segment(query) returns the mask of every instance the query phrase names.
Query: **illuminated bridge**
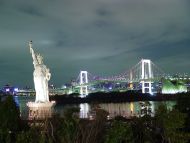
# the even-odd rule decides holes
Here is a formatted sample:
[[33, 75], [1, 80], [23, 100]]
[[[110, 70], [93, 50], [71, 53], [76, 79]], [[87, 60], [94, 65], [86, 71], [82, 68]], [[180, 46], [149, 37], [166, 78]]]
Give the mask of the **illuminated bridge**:
[[129, 88], [133, 89], [135, 87], [132, 87], [136, 84], [140, 85], [140, 90], [142, 90], [142, 93], [148, 93], [153, 94], [153, 89], [152, 85], [156, 82], [159, 82], [164, 75], [164, 72], [150, 60], [148, 59], [142, 59], [142, 60], [130, 69], [118, 75], [107, 77], [103, 77], [96, 75], [94, 75], [86, 71], [80, 71], [78, 77], [74, 86], [80, 88], [80, 94], [83, 95], [88, 95], [89, 91], [91, 86], [101, 83], [109, 82], [122, 83], [128, 83], [129, 87]]

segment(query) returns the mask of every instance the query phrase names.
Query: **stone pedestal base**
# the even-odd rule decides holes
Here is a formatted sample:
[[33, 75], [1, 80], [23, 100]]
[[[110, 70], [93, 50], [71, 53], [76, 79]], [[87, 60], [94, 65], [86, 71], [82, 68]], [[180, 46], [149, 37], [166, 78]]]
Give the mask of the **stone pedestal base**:
[[49, 118], [52, 116], [52, 112], [53, 108], [51, 108], [55, 105], [55, 101], [51, 101], [53, 102], [40, 103], [32, 102], [28, 102], [27, 105], [29, 108], [29, 114], [28, 119], [31, 120], [36, 120], [34, 119], [38, 120], [42, 119]]

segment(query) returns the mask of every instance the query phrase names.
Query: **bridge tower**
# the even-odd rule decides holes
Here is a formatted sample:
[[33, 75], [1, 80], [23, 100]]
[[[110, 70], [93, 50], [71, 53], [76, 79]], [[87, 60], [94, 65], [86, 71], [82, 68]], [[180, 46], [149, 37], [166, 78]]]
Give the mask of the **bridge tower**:
[[88, 95], [88, 86], [85, 84], [88, 84], [88, 72], [86, 71], [80, 71], [80, 76], [79, 74], [80, 79], [79, 84], [80, 82], [80, 93], [82, 97]]
[[132, 89], [133, 89], [133, 84], [132, 79], [133, 81], [133, 75], [132, 70], [130, 70], [129, 75], [129, 88]]
[[147, 59], [142, 59], [141, 62], [141, 79], [142, 89], [142, 93], [147, 93], [151, 94], [153, 93], [152, 90], [152, 84], [151, 80], [153, 77], [152, 67], [151, 64], [151, 60]]

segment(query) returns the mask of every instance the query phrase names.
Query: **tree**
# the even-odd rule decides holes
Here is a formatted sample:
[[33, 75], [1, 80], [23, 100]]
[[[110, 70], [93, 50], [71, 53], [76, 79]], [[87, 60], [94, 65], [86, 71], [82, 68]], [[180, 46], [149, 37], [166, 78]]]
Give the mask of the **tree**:
[[85, 119], [80, 120], [79, 124], [79, 128], [77, 138], [77, 143], [102, 143], [104, 140], [105, 131], [107, 119], [108, 112], [107, 112], [104, 110], [97, 108], [94, 109], [96, 115], [95, 116], [94, 120], [83, 120]]
[[184, 126], [185, 122], [185, 118], [186, 116], [185, 114], [178, 111], [179, 110], [173, 109], [172, 111], [168, 111], [165, 105], [160, 105], [156, 112], [155, 117], [155, 126], [158, 131], [158, 133], [161, 137], [161, 141], [163, 142], [172, 143], [184, 143], [188, 141], [188, 138], [190, 138], [190, 134], [187, 133], [183, 131]]
[[56, 137], [58, 137], [58, 141], [61, 143], [74, 143], [76, 141], [78, 130], [79, 119], [77, 115], [79, 111], [79, 108], [68, 108], [64, 113], [64, 118], [60, 119], [60, 123], [58, 128], [57, 128], [58, 130], [56, 132], [58, 136]]
[[15, 135], [21, 128], [21, 122], [19, 109], [14, 101], [13, 97], [11, 95], [7, 95], [6, 99], [2, 102], [0, 104], [0, 136], [0, 142], [10, 142], [15, 139]]
[[132, 125], [134, 140], [135, 143], [152, 143], [152, 142], [156, 143], [155, 138], [155, 133], [153, 129], [154, 129], [152, 118], [150, 115], [144, 115], [143, 117], [139, 117], [139, 118], [134, 117], [132, 120]]
[[189, 93], [185, 94], [186, 93], [183, 93], [179, 95], [177, 99], [177, 103], [175, 108], [179, 110], [181, 112], [187, 114], [187, 116], [185, 120], [186, 120], [185, 123], [185, 128], [189, 133], [190, 131], [190, 97]]
[[30, 129], [26, 131], [22, 131], [19, 133], [18, 134], [16, 139], [16, 143], [38, 143], [40, 142], [41, 134], [38, 128], [37, 127], [34, 127], [30, 128]]
[[133, 134], [132, 129], [130, 125], [130, 124], [120, 121], [116, 121], [116, 120], [111, 124], [111, 128], [108, 128], [106, 136], [105, 143], [131, 143], [135, 142], [133, 140]]

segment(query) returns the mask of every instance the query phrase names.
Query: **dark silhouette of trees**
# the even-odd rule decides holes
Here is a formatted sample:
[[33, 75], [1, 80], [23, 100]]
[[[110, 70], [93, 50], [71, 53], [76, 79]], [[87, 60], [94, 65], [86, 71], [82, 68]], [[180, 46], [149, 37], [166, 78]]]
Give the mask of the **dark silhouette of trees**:
[[0, 141], [1, 143], [6, 142], [12, 142], [13, 139], [14, 141], [15, 135], [15, 133], [16, 135], [19, 130], [20, 132], [21, 127], [21, 122], [19, 109], [16, 105], [16, 104], [13, 99], [10, 95], [6, 97], [6, 99], [2, 102], [0, 102]]
[[115, 120], [111, 123], [111, 127], [107, 130], [106, 138], [105, 139], [105, 143], [134, 143], [133, 133], [131, 125], [129, 123]]
[[155, 117], [155, 127], [158, 132], [158, 135], [160, 135], [161, 139], [163, 142], [172, 143], [184, 143], [188, 141], [188, 138], [190, 138], [190, 134], [185, 132], [184, 131], [186, 114], [179, 112], [179, 110], [174, 109], [171, 111], [167, 110], [166, 106], [161, 104], [156, 112]]

